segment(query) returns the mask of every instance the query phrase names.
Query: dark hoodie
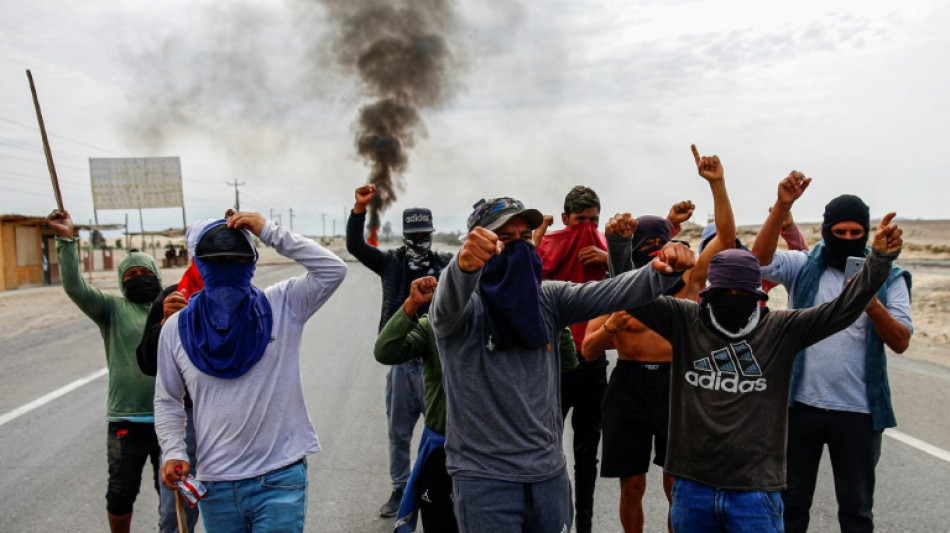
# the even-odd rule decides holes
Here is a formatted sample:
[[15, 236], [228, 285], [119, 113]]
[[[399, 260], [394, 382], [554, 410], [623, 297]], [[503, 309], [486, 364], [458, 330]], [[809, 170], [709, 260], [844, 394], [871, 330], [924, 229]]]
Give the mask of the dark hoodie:
[[97, 324], [103, 337], [109, 375], [107, 418], [114, 421], [135, 417], [150, 417], [153, 413], [154, 378], [144, 374], [137, 364], [136, 349], [141, 340], [151, 302], [139, 304], [126, 299], [122, 279], [126, 271], [133, 266], [141, 266], [147, 268], [155, 274], [160, 284], [161, 274], [157, 264], [152, 257], [144, 253], [134, 252], [126, 256], [118, 266], [118, 280], [123, 296], [108, 294], [86, 284], [80, 273], [76, 241], [72, 239], [56, 238], [56, 244], [61, 276], [64, 290], [77, 307]]

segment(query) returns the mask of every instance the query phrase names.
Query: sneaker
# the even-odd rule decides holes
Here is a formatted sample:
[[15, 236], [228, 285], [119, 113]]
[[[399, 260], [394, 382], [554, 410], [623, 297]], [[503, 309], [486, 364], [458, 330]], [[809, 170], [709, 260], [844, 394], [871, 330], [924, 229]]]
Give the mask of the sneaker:
[[390, 497], [382, 506], [379, 511], [380, 517], [387, 518], [395, 517], [399, 508], [403, 494], [403, 490], [393, 490]]

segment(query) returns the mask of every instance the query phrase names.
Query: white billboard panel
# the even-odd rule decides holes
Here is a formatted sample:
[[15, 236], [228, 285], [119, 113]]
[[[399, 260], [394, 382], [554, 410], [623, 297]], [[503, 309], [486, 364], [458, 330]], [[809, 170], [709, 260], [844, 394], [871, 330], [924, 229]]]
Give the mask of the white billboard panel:
[[181, 181], [180, 157], [154, 157], [152, 158], [89, 158], [94, 208], [98, 210], [175, 207], [183, 207], [183, 195]]

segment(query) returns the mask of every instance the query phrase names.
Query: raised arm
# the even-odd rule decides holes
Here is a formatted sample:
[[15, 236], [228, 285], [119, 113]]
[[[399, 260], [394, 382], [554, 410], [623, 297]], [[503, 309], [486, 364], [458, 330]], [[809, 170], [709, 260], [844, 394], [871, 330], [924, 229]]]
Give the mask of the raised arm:
[[608, 246], [608, 269], [611, 276], [616, 276], [634, 268], [632, 257], [632, 237], [637, 227], [637, 220], [629, 213], [619, 213], [610, 218], [605, 226], [605, 233]]
[[686, 200], [675, 203], [670, 209], [666, 219], [671, 227], [671, 238], [675, 237], [681, 230], [681, 224], [691, 217], [695, 209], [695, 205], [689, 200]]
[[548, 228], [552, 225], [554, 220], [553, 215], [544, 215], [542, 224], [535, 229], [532, 234], [532, 241], [535, 247], [539, 247], [543, 238], [546, 233]]
[[711, 259], [719, 252], [733, 247], [736, 239], [736, 227], [733, 212], [724, 179], [724, 169], [717, 155], [700, 157], [696, 146], [691, 146], [699, 175], [708, 182], [713, 196], [716, 231], [715, 237], [703, 250], [698, 259], [695, 267], [690, 271], [686, 294], [686, 298], [694, 300], [705, 285]]
[[367, 210], [367, 206], [376, 194], [376, 185], [368, 184], [355, 189], [355, 202], [354, 207], [347, 221], [346, 236], [346, 243], [347, 251], [363, 264], [378, 274], [381, 275], [386, 266], [388, 258], [387, 254], [366, 242], [363, 235]]
[[782, 224], [780, 235], [786, 242], [788, 250], [808, 251], [809, 247], [797, 225], [794, 222], [791, 211], [789, 211]]
[[795, 201], [800, 197], [810, 184], [812, 178], [806, 178], [802, 172], [793, 171], [779, 183], [777, 198], [765, 222], [761, 228], [752, 247], [752, 251], [762, 266], [771, 264], [783, 222]]
[[893, 262], [899, 254], [902, 247], [902, 230], [892, 220], [896, 214], [890, 213], [884, 217], [875, 234], [872, 243], [872, 251], [868, 256], [860, 272], [845, 287], [841, 294], [833, 300], [819, 306], [796, 311], [797, 315], [794, 321], [802, 323], [794, 325], [804, 329], [792, 336], [802, 344], [802, 348], [815, 343], [847, 327], [855, 321], [866, 308], [882, 285], [886, 282]]
[[248, 230], [265, 244], [273, 247], [280, 255], [294, 260], [306, 269], [307, 273], [280, 282], [265, 289], [265, 293], [273, 302], [280, 299], [297, 318], [306, 320], [324, 304], [343, 282], [347, 271], [346, 265], [339, 257], [315, 242], [267, 220], [259, 213], [238, 212], [227, 221], [228, 227]]
[[469, 304], [479, 281], [481, 269], [492, 256], [502, 253], [504, 245], [495, 233], [482, 227], [476, 227], [467, 235], [462, 247], [457, 255], [441, 273], [439, 287], [433, 297], [429, 312], [430, 320], [434, 331], [441, 337], [452, 333], [470, 311]]
[[378, 335], [374, 348], [374, 356], [380, 363], [392, 365], [426, 357], [428, 346], [427, 336], [421, 329], [417, 322], [417, 314], [420, 309], [431, 301], [438, 283], [435, 277], [427, 276], [413, 281], [410, 287], [410, 294], [405, 301], [402, 307], [402, 312], [396, 311]]
[[110, 314], [111, 300], [114, 296], [103, 293], [98, 289], [89, 285], [83, 280], [80, 272], [78, 243], [74, 238], [74, 226], [69, 211], [54, 210], [47, 218], [47, 223], [56, 235], [56, 248], [63, 288], [68, 296], [79, 308], [85, 314], [98, 324], [102, 324], [109, 319]]
[[545, 282], [541, 289], [547, 292], [557, 313], [559, 327], [565, 325], [586, 321], [601, 315], [639, 306], [655, 300], [679, 281], [683, 272], [694, 266], [696, 257], [691, 250], [683, 244], [670, 242], [661, 249], [650, 265], [603, 281], [580, 284], [561, 282]]

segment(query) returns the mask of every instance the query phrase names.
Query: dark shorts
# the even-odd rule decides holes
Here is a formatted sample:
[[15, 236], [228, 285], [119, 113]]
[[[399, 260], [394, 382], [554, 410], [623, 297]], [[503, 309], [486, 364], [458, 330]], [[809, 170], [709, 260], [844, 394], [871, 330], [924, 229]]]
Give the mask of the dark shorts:
[[610, 377], [603, 403], [603, 441], [601, 477], [627, 477], [646, 473], [649, 468], [651, 450], [656, 451], [652, 462], [659, 466], [664, 466], [668, 433], [670, 363], [642, 363], [630, 361], [618, 361]]
[[154, 427], [152, 423], [108, 422], [107, 457], [109, 474], [108, 487], [106, 495], [108, 513], [115, 515], [123, 515], [131, 513], [141, 484], [143, 468], [147, 460], [151, 459], [154, 487], [158, 492], [158, 471], [160, 459], [160, 449]]

